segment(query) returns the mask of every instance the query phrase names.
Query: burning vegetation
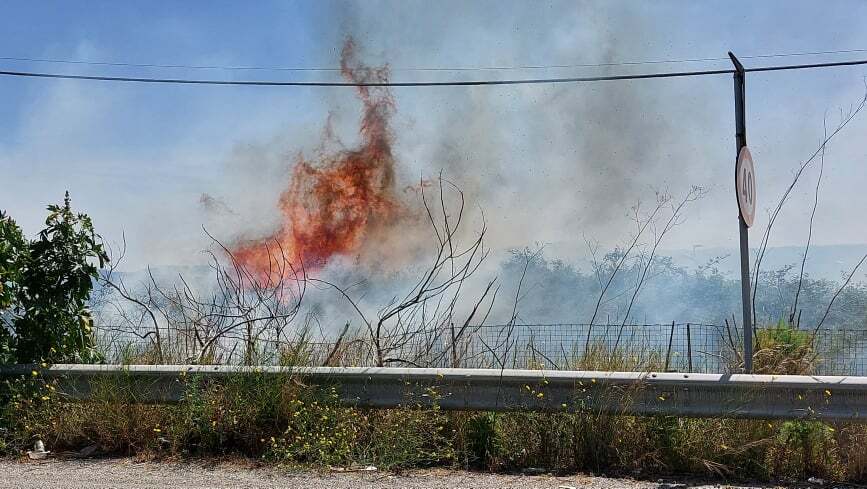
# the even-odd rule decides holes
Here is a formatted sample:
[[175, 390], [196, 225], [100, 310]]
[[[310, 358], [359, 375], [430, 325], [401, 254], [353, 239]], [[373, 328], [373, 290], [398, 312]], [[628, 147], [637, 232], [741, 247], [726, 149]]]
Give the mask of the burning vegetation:
[[[394, 160], [389, 120], [395, 109], [394, 99], [387, 87], [358, 86], [357, 95], [364, 107], [359, 129], [362, 143], [357, 147], [319, 156], [313, 161], [299, 155], [286, 188], [280, 196], [279, 204], [282, 220], [280, 227], [271, 235], [261, 239], [239, 243], [231, 250], [235, 260], [253, 274], [270, 279], [276, 278], [273, 264], [275, 255], [287, 258], [296, 269], [315, 269], [323, 267], [334, 255], [357, 255], [365, 239], [397, 218], [403, 207], [397, 198]], [[356, 44], [349, 38], [342, 47], [340, 64], [342, 76], [348, 81], [358, 83], [383, 82], [388, 80], [388, 67], [369, 67], [357, 61]]]

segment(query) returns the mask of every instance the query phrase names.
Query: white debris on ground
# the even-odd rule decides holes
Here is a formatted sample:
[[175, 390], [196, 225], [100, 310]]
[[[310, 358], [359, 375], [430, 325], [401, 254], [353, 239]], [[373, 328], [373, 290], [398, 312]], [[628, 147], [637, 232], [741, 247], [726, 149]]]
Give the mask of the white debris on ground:
[[34, 444], [33, 450], [27, 452], [28, 457], [33, 460], [41, 460], [47, 458], [51, 451], [45, 451], [44, 442], [41, 440], [37, 440]]
[[[682, 489], [719, 488], [721, 484], [687, 480], [655, 480], [648, 481], [580, 475], [563, 476], [543, 475], [514, 475], [459, 471], [442, 469], [409, 471], [399, 474], [370, 470], [337, 472], [329, 471], [295, 471], [273, 467], [257, 467], [249, 464], [227, 462], [208, 464], [202, 462], [192, 463], [138, 462], [132, 459], [53, 459], [34, 461], [24, 458], [0, 460], [0, 488], [107, 488], [132, 489], [170, 487], [182, 487], [195, 489], [214, 488], [351, 488], [362, 489], [385, 488], [488, 488], [540, 489], [544, 488], [633, 489]], [[727, 487], [756, 487], [765, 485], [743, 486], [724, 485]]]

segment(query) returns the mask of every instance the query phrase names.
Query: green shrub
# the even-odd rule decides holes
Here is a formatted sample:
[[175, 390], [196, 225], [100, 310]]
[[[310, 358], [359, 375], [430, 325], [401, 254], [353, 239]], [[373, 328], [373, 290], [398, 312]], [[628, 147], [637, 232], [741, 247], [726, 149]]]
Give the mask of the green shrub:
[[363, 412], [362, 419], [364, 437], [357, 449], [357, 459], [387, 469], [422, 467], [451, 462], [455, 457], [452, 441], [452, 432], [447, 432], [448, 418], [438, 407], [424, 408], [407, 406], [388, 410], [369, 410]]
[[498, 428], [499, 414], [492, 412], [484, 412], [471, 415], [463, 421], [466, 439], [464, 444], [466, 455], [464, 459], [466, 464], [471, 464], [475, 466], [488, 466], [494, 463], [502, 457], [503, 451], [502, 441], [498, 434]]
[[94, 360], [94, 344], [91, 315], [87, 305], [99, 269], [108, 259], [100, 238], [95, 232], [88, 215], [72, 212], [68, 191], [62, 205], [49, 205], [45, 227], [35, 240], [28, 242], [12, 219], [0, 211], [0, 363], [10, 363], [13, 359], [19, 363], [82, 361]]
[[185, 398], [175, 408], [178, 425], [171, 429], [171, 439], [178, 449], [194, 453], [243, 453], [258, 457], [267, 451], [271, 439], [283, 432], [290, 421], [293, 403], [301, 390], [293, 384], [290, 374], [278, 376], [255, 374], [251, 375], [231, 375], [219, 381], [206, 382], [195, 376], [188, 378], [184, 375], [177, 381], [186, 383]]
[[356, 410], [339, 405], [336, 390], [328, 388], [323, 391], [318, 389], [292, 399], [288, 406], [288, 423], [284, 430], [271, 440], [270, 458], [283, 463], [293, 464], [313, 464], [322, 466], [341, 465], [348, 465], [354, 461], [361, 427], [359, 422], [362, 418]]
[[840, 462], [838, 448], [834, 434], [836, 430], [827, 424], [815, 421], [786, 421], [781, 424], [766, 455], [766, 462], [772, 473], [785, 475], [795, 479], [803, 479], [810, 476], [816, 476], [824, 478], [837, 479], [843, 475], [842, 467]]
[[22, 273], [28, 252], [27, 242], [24, 237], [22, 232], [13, 219], [0, 210], [0, 365], [14, 363], [12, 326], [15, 315], [13, 308], [20, 293], [20, 288]]
[[62, 205], [49, 205], [45, 227], [39, 234], [38, 238], [30, 243], [26, 265], [22, 271], [19, 304], [21, 314], [14, 322], [17, 361], [21, 363], [44, 361], [57, 362], [91, 360], [93, 349], [92, 318], [86, 305], [99, 270], [108, 259], [100, 239], [95, 233], [90, 218], [84, 214], [76, 214], [72, 211], [68, 191]]

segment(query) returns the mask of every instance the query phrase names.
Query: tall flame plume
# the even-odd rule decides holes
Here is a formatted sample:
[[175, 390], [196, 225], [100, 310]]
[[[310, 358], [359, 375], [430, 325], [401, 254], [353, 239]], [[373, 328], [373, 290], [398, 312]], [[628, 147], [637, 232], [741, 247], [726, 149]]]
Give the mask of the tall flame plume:
[[[360, 126], [361, 143], [358, 147], [320, 156], [314, 162], [299, 154], [286, 188], [280, 196], [279, 207], [282, 217], [280, 227], [272, 235], [258, 240], [239, 243], [231, 250], [235, 260], [250, 272], [273, 281], [275, 253], [286, 257], [295, 269], [315, 270], [321, 268], [337, 255], [350, 256], [358, 252], [364, 241], [374, 230], [385, 226], [400, 213], [402, 206], [396, 195], [395, 166], [389, 120], [395, 109], [394, 99], [387, 87], [357, 87], [357, 96], [364, 106]], [[355, 42], [347, 38], [341, 52], [341, 74], [347, 80], [354, 83], [388, 81], [388, 67], [371, 68], [357, 61]]]

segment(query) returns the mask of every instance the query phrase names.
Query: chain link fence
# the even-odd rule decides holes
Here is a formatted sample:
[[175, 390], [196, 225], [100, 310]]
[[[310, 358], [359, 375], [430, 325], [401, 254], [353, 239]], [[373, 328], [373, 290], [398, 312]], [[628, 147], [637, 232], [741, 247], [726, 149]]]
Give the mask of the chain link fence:
[[[202, 342], [187, 331], [165, 329], [161, 333], [164, 362], [194, 363], [361, 366], [419, 366], [489, 368], [534, 368], [586, 370], [700, 372], [705, 373], [731, 373], [741, 371], [742, 333], [736, 326], [677, 322], [666, 324], [530, 324], [472, 326], [462, 329], [446, 328], [383, 336], [377, 342], [362, 334], [342, 336], [340, 340], [296, 334], [292, 336], [278, 333], [253, 339], [228, 335], [210, 343], [210, 350], [196, 350], [196, 342]], [[791, 332], [775, 344], [780, 355], [802, 355], [811, 374], [867, 376], [867, 330], [839, 329]], [[109, 361], [157, 363], [158, 359], [153, 355], [155, 334], [98, 329], [100, 342]], [[759, 329], [754, 336], [761, 337], [775, 331]]]

